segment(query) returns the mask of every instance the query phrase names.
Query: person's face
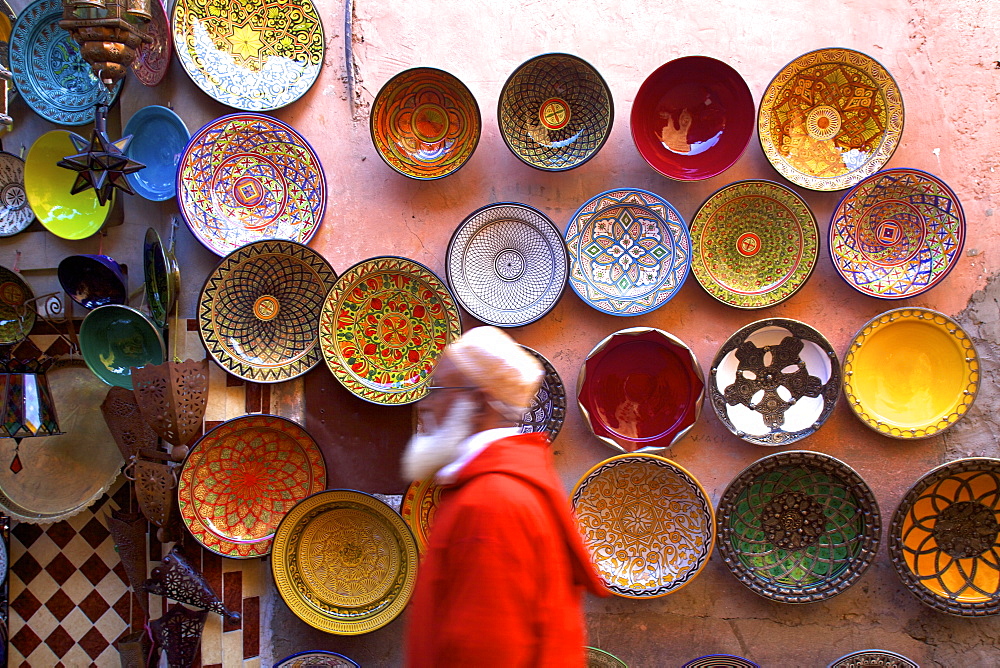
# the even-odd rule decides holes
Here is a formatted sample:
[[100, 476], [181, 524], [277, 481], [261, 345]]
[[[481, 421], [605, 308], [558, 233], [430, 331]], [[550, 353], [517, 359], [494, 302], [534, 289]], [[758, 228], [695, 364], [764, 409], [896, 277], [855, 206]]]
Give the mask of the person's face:
[[[428, 415], [434, 425], [441, 425], [444, 421], [454, 400], [463, 393], [467, 393], [473, 391], [468, 389], [435, 389], [428, 392], [427, 396], [420, 401], [419, 408], [422, 422], [426, 424]], [[431, 387], [454, 388], [460, 388], [466, 386], [468, 382], [461, 373], [458, 368], [448, 357], [444, 355], [440, 360], [432, 374], [429, 384]]]

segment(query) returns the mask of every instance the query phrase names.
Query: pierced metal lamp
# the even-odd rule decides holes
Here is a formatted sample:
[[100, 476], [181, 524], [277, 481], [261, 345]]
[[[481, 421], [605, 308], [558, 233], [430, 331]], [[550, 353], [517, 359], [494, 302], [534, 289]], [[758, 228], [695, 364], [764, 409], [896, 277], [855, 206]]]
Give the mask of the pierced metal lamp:
[[140, 45], [144, 42], [152, 44], [153, 38], [146, 31], [151, 20], [150, 0], [63, 0], [63, 17], [59, 24], [63, 29], [67, 30], [80, 46], [81, 55], [91, 66], [96, 76], [110, 89], [124, 77], [131, 64], [136, 59]]
[[10, 437], [16, 441], [15, 455], [10, 465], [10, 470], [16, 474], [24, 468], [19, 457], [19, 445], [23, 438], [61, 434], [57, 421], [54, 403], [45, 373], [50, 363], [43, 360], [9, 361], [0, 364], [0, 406], [3, 412], [0, 418], [0, 437]]

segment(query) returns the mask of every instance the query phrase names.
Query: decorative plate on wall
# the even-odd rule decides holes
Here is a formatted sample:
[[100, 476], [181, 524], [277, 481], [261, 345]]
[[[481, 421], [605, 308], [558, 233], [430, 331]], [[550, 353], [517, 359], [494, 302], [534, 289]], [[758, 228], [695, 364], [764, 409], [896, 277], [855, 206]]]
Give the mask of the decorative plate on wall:
[[325, 632], [343, 635], [357, 635], [375, 630], [389, 623], [403, 610], [412, 594], [416, 578], [418, 553], [415, 540], [400, 516], [390, 506], [367, 494], [350, 490], [327, 490], [313, 495], [299, 502], [282, 520], [275, 535], [272, 556], [272, 569], [276, 586], [286, 604], [303, 621]]
[[0, 150], [0, 237], [6, 237], [14, 235], [26, 229], [35, 219], [35, 215], [28, 202], [24, 182], [24, 175], [25, 163], [19, 156]]
[[628, 668], [626, 664], [618, 658], [610, 653], [600, 649], [592, 647], [585, 647], [586, 657], [586, 668]]
[[[211, 251], [223, 256], [250, 242], [266, 239], [285, 239], [305, 244], [313, 237], [324, 217], [327, 197], [325, 176], [318, 156], [300, 134], [283, 122], [263, 114], [237, 113], [215, 119], [200, 129], [191, 139], [181, 157], [177, 175], [177, 194], [180, 210], [193, 235]], [[287, 12], [286, 8], [275, 11]]]
[[180, 274], [176, 259], [173, 253], [165, 249], [158, 233], [154, 228], [149, 227], [144, 238], [143, 255], [144, 285], [147, 304], [154, 321], [161, 326], [166, 325], [168, 315], [172, 311], [179, 293]]
[[225, 258], [207, 279], [199, 300], [199, 331], [207, 352], [228, 373], [250, 381], [268, 383], [281, 382], [301, 375], [320, 362], [318, 317], [325, 298], [336, 278], [335, 272], [323, 257], [308, 247], [291, 241], [265, 240], [246, 245]]
[[150, 13], [153, 19], [146, 24], [146, 32], [153, 40], [152, 44], [142, 43], [137, 50], [137, 56], [131, 67], [133, 73], [139, 82], [147, 86], [153, 87], [159, 84], [167, 74], [170, 65], [172, 52], [172, 39], [169, 21], [162, 0], [150, 0]]
[[890, 74], [876, 61], [863, 53], [843, 48], [826, 48], [804, 54], [785, 66], [769, 84], [762, 97], [758, 117], [758, 134], [764, 154], [779, 173], [794, 184], [813, 190], [831, 191], [849, 188], [880, 169], [890, 159], [900, 140], [904, 121], [903, 103], [899, 88]]
[[761, 668], [758, 664], [739, 656], [724, 654], [713, 654], [700, 657], [685, 664], [681, 668]]
[[550, 219], [537, 209], [520, 203], [492, 203], [470, 214], [453, 233], [446, 255], [446, 273], [455, 297], [463, 308], [482, 322], [502, 327], [515, 327], [533, 322], [550, 312], [559, 300], [565, 287], [568, 271], [566, 248], [561, 235]]
[[787, 445], [813, 434], [832, 413], [841, 389], [841, 372], [836, 353], [823, 335], [802, 322], [781, 318], [772, 318], [751, 323], [733, 334], [717, 352], [710, 371], [709, 393], [714, 410], [722, 423], [735, 435], [751, 443], [772, 446]]
[[309, 0], [282, 2], [271, 0], [244, 0], [230, 4], [217, 4], [209, 0], [176, 0], [171, 21], [174, 46], [179, 60], [192, 81], [205, 93], [223, 104], [246, 111], [268, 111], [288, 105], [306, 93], [318, 77], [325, 56], [325, 37], [317, 7]]
[[885, 650], [869, 649], [850, 653], [831, 663], [827, 668], [921, 668], [918, 664], [899, 654]]
[[704, 289], [717, 300], [734, 307], [750, 309], [772, 306], [792, 296], [809, 278], [816, 264], [819, 247], [819, 231], [815, 218], [805, 201], [792, 190], [776, 183], [760, 180], [745, 180], [728, 185], [715, 192], [699, 209], [691, 223], [692, 255], [692, 272]]
[[425, 266], [412, 260], [395, 257], [375, 257], [357, 264], [343, 273], [329, 292], [320, 315], [320, 346], [327, 364], [334, 376], [353, 394], [372, 403], [396, 405], [411, 403], [425, 396], [430, 375], [440, 354], [449, 343], [461, 336], [461, 320], [453, 298], [444, 283]]
[[26, 303], [35, 298], [32, 291], [25, 281], [18, 275], [4, 267], [0, 267], [0, 345], [7, 345], [17, 343], [27, 337], [35, 323], [37, 315], [36, 308]]
[[899, 308], [876, 316], [862, 327], [851, 342], [843, 363], [844, 391], [851, 409], [866, 425], [884, 435], [902, 439], [915, 439], [929, 437], [950, 428], [967, 413], [975, 399], [980, 381], [979, 357], [971, 337], [953, 320], [940, 312], [921, 308]]
[[163, 106], [151, 105], [138, 110], [127, 122], [122, 136], [132, 135], [132, 139], [125, 150], [128, 157], [145, 165], [143, 169], [126, 175], [126, 179], [138, 195], [153, 201], [162, 201], [175, 197], [177, 190], [177, 166], [191, 135], [182, 119], [171, 110]]
[[960, 203], [954, 192], [939, 178], [920, 170], [905, 168], [880, 171], [862, 180], [844, 196], [834, 212], [829, 230], [829, 246], [832, 262], [839, 275], [852, 287], [865, 295], [885, 299], [902, 299], [917, 296], [936, 286], [950, 273], [961, 257], [966, 235], [966, 220]]
[[513, 154], [526, 164], [545, 171], [563, 171], [579, 166], [593, 157], [603, 146], [610, 133], [615, 118], [610, 88], [595, 68], [579, 57], [562, 53], [551, 53], [537, 56], [520, 65], [509, 77], [500, 92], [497, 115], [501, 136]]
[[521, 433], [540, 432], [546, 432], [550, 442], [555, 440], [561, 429], [565, 420], [566, 398], [564, 385], [555, 368], [545, 357], [536, 351], [526, 346], [521, 346], [534, 356], [542, 365], [545, 371], [541, 385], [528, 410], [522, 417], [518, 424]]
[[719, 552], [734, 575], [752, 591], [766, 598], [785, 603], [809, 603], [827, 599], [843, 592], [860, 578], [875, 559], [881, 535], [881, 517], [875, 496], [864, 481], [851, 467], [828, 455], [804, 451], [785, 451], [762, 458], [745, 469], [730, 482], [720, 499], [717, 512]]
[[478, 145], [482, 125], [478, 104], [469, 89], [453, 75], [438, 69], [423, 67], [401, 71], [381, 87], [372, 104], [370, 115], [370, 134], [377, 153], [395, 171], [414, 179], [429, 180], [445, 177], [461, 168], [472, 155]]
[[571, 495], [577, 523], [599, 575], [611, 592], [624, 597], [645, 599], [663, 596], [679, 590], [696, 577], [708, 561], [715, 539], [715, 518], [709, 497], [700, 484], [690, 473], [670, 460], [655, 455], [635, 453], [615, 456], [595, 466], [580, 479]]
[[412, 532], [421, 555], [426, 549], [428, 542], [430, 529], [433, 525], [440, 499], [442, 486], [435, 483], [432, 477], [425, 480], [417, 480], [410, 483], [402, 499], [400, 513], [403, 519]]
[[79, 337], [81, 354], [90, 370], [107, 384], [132, 389], [131, 368], [163, 363], [166, 356], [166, 348], [160, 330], [145, 314], [129, 306], [109, 304], [94, 309], [87, 314], [80, 326]]
[[637, 189], [609, 190], [593, 197], [581, 206], [568, 223], [565, 236], [570, 263], [569, 282], [573, 289], [587, 304], [602, 312], [623, 316], [641, 315], [655, 310], [674, 297], [683, 285], [691, 266], [691, 240], [684, 220], [672, 205], [654, 193]]
[[300, 500], [326, 488], [326, 469], [323, 455], [314, 439], [299, 425], [287, 419], [270, 415], [248, 415], [224, 422], [205, 435], [192, 447], [185, 460], [178, 482], [178, 501], [181, 517], [190, 534], [208, 550], [229, 558], [253, 558], [268, 555], [277, 526], [288, 511]]
[[321, 650], [313, 650], [296, 653], [281, 660], [275, 664], [273, 668], [360, 668], [359, 664], [348, 658], [338, 653]]

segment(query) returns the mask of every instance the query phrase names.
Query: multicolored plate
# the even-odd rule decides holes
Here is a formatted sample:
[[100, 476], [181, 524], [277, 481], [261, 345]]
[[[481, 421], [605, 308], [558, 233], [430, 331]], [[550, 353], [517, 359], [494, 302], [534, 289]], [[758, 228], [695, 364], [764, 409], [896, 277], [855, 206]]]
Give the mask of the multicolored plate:
[[965, 216], [957, 196], [942, 180], [926, 172], [914, 169], [903, 168], [880, 171], [862, 180], [844, 196], [834, 212], [829, 230], [829, 246], [832, 262], [839, 275], [852, 287], [865, 295], [885, 299], [903, 299], [917, 296], [938, 285], [951, 271], [961, 258], [966, 234]]
[[6, 237], [14, 235], [26, 229], [35, 219], [35, 215], [28, 202], [24, 182], [24, 175], [25, 163], [20, 157], [0, 150], [0, 237]]
[[37, 314], [35, 306], [27, 304], [34, 298], [33, 292], [20, 276], [0, 265], [0, 345], [7, 345], [19, 342], [28, 336], [35, 323]]
[[176, 0], [171, 21], [174, 46], [179, 60], [192, 81], [205, 93], [225, 105], [247, 111], [269, 111], [288, 105], [306, 93], [318, 77], [325, 55], [325, 36], [317, 7], [309, 0], [242, 0], [232, 3], [216, 3], [211, 0]]
[[360, 668], [359, 664], [348, 658], [338, 653], [321, 650], [313, 650], [296, 653], [279, 661], [272, 668]]
[[125, 151], [128, 157], [145, 165], [143, 169], [126, 175], [126, 179], [138, 195], [152, 201], [163, 201], [175, 197], [177, 190], [177, 165], [191, 136], [183, 120], [169, 108], [157, 105], [150, 105], [139, 110], [128, 120], [122, 136], [133, 136]]
[[992, 458], [967, 458], [953, 461], [936, 468], [921, 477], [905, 495], [894, 513], [889, 530], [888, 556], [904, 585], [923, 603], [936, 610], [959, 616], [980, 617], [1000, 614], [1000, 465], [1000, 460]]
[[599, 311], [621, 316], [630, 316], [648, 313], [663, 305], [677, 294], [687, 277], [691, 263], [691, 241], [687, 227], [677, 210], [665, 200], [651, 192], [637, 189], [622, 189], [603, 192], [584, 203], [567, 224], [565, 236], [570, 263], [569, 282], [575, 292], [588, 304]]
[[137, 56], [131, 67], [133, 73], [139, 82], [147, 86], [153, 87], [159, 84], [168, 72], [171, 60], [172, 50], [172, 39], [170, 26], [162, 0], [150, 0], [150, 7], [152, 19], [146, 25], [146, 32], [153, 40], [151, 44], [144, 43], [139, 46]]
[[819, 247], [819, 231], [815, 218], [805, 201], [790, 189], [770, 181], [746, 180], [723, 187], [707, 199], [693, 218], [690, 231], [693, 247], [692, 272], [704, 289], [717, 300], [734, 307], [750, 309], [772, 306], [791, 297], [809, 278], [816, 264]]
[[850, 466], [825, 454], [803, 451], [785, 451], [762, 458], [743, 470], [727, 487], [720, 499], [717, 511], [719, 552], [734, 575], [752, 591], [766, 598], [785, 603], [811, 603], [836, 596], [858, 581], [875, 559], [880, 541], [881, 517], [876, 499], [868, 485]]
[[490, 204], [471, 213], [453, 233], [446, 255], [446, 273], [455, 297], [463, 308], [482, 322], [502, 327], [512, 327], [526, 325], [543, 317], [557, 304], [564, 290], [568, 273], [568, 263], [565, 245], [558, 230], [546, 215], [532, 207], [517, 202]]
[[904, 656], [887, 650], [870, 649], [852, 652], [829, 664], [828, 668], [921, 668], [918, 664]]
[[412, 594], [416, 578], [418, 559], [417, 543], [400, 516], [385, 503], [367, 494], [350, 490], [327, 490], [313, 495], [299, 502], [283, 519], [275, 534], [272, 555], [272, 569], [276, 586], [286, 604], [303, 621], [325, 632], [343, 635], [357, 635], [375, 630], [389, 623], [403, 610]]
[[[215, 119], [200, 129], [190, 140], [180, 159], [177, 176], [177, 196], [181, 212], [193, 235], [211, 251], [223, 256], [248, 243], [263, 239], [285, 239], [305, 244], [313, 237], [325, 215], [327, 195], [325, 176], [318, 156], [302, 136], [287, 124], [264, 114], [237, 113]], [[288, 7], [283, 7], [279, 12], [288, 13]]]
[[461, 168], [473, 154], [479, 141], [482, 125], [478, 104], [468, 88], [453, 75], [438, 69], [423, 67], [406, 70], [394, 76], [379, 91], [371, 107], [370, 118], [371, 138], [378, 154], [389, 166], [401, 174], [419, 180], [431, 180], [445, 177]]
[[980, 362], [974, 343], [958, 323], [942, 313], [924, 308], [899, 308], [876, 316], [862, 327], [851, 342], [843, 362], [844, 390], [851, 409], [866, 425], [884, 435], [902, 439], [918, 439], [935, 435], [951, 427], [967, 413], [975, 399], [980, 381]]
[[[91, 67], [83, 58], [76, 43], [69, 32], [59, 27], [63, 12], [60, 0], [36, 0], [21, 11], [14, 23], [9, 48], [11, 70], [16, 89], [31, 109], [44, 119], [60, 125], [77, 126], [94, 122], [94, 105], [107, 99], [108, 89], [92, 73]], [[116, 100], [122, 85], [120, 81], [114, 85], [111, 95], [111, 103]], [[78, 152], [74, 150], [63, 155], [71, 155]]]
[[192, 447], [185, 460], [178, 482], [178, 504], [184, 524], [193, 537], [208, 550], [229, 558], [252, 558], [265, 556], [270, 552], [272, 539], [280, 521], [297, 502], [326, 488], [326, 471], [324, 457], [315, 440], [299, 425], [282, 417], [267, 415], [248, 415], [227, 421], [206, 434]]
[[207, 279], [199, 300], [199, 331], [206, 350], [218, 364], [230, 374], [254, 382], [271, 383], [285, 381], [303, 374], [320, 362], [318, 317], [325, 298], [336, 278], [335, 272], [323, 257], [308, 247], [291, 241], [267, 240], [249, 244], [228, 255]]
[[173, 253], [165, 249], [158, 233], [154, 228], [149, 227], [144, 238], [143, 254], [144, 286], [146, 299], [151, 315], [156, 323], [161, 326], [166, 326], [168, 316], [174, 307], [179, 291], [180, 274], [176, 259]]
[[400, 513], [403, 519], [414, 535], [419, 551], [423, 554], [428, 544], [430, 530], [433, 525], [440, 499], [442, 486], [435, 483], [432, 477], [425, 480], [417, 480], [410, 483], [402, 499]]
[[540, 432], [546, 432], [550, 442], [554, 441], [561, 430], [565, 419], [566, 397], [564, 385], [554, 366], [540, 353], [526, 346], [521, 346], [534, 356], [542, 365], [545, 371], [541, 385], [528, 410], [522, 417], [518, 424], [521, 433]]
[[703, 656], [688, 662], [681, 668], [761, 668], [758, 664], [739, 656], [724, 654], [713, 654]]
[[438, 357], [447, 345], [461, 335], [461, 320], [453, 298], [444, 283], [425, 266], [412, 260], [395, 257], [376, 257], [357, 264], [344, 272], [329, 292], [320, 315], [320, 346], [327, 364], [334, 376], [353, 394], [372, 403], [398, 405], [416, 402], [427, 393], [426, 387]]
[[537, 56], [520, 65], [509, 77], [500, 92], [497, 115], [501, 135], [511, 152], [527, 165], [546, 171], [563, 171], [578, 167], [597, 154], [610, 134], [614, 119], [612, 95], [607, 84], [595, 68], [579, 57], [562, 53], [552, 53]]
[[804, 54], [785, 66], [769, 84], [761, 100], [758, 118], [758, 134], [764, 154], [779, 173], [794, 184], [813, 190], [832, 191], [848, 188], [882, 168], [892, 155], [900, 141], [904, 120], [903, 103], [899, 88], [890, 74], [876, 61], [863, 53], [843, 48], [826, 48]]
[[670, 460], [655, 455], [635, 453], [615, 456], [595, 466], [580, 479], [571, 495], [576, 521], [599, 575], [610, 591], [622, 597], [645, 599], [659, 597], [676, 592], [695, 578], [708, 562], [715, 539], [715, 522], [713, 509], [707, 493], [691, 474]]
[[586, 657], [586, 668], [628, 668], [626, 664], [618, 658], [610, 653], [600, 649], [592, 647], [585, 647]]

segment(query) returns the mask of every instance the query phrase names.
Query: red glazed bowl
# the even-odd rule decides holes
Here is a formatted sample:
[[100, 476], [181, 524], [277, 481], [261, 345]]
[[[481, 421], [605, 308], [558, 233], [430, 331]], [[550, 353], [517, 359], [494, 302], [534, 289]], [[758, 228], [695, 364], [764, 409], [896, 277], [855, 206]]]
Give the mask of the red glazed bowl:
[[661, 66], [643, 82], [632, 105], [630, 123], [633, 140], [639, 152], [649, 165], [664, 176], [681, 181], [703, 180], [718, 175], [735, 163], [746, 149], [754, 129], [756, 111], [749, 87], [737, 71], [721, 61], [706, 56], [689, 56], [676, 59]]

